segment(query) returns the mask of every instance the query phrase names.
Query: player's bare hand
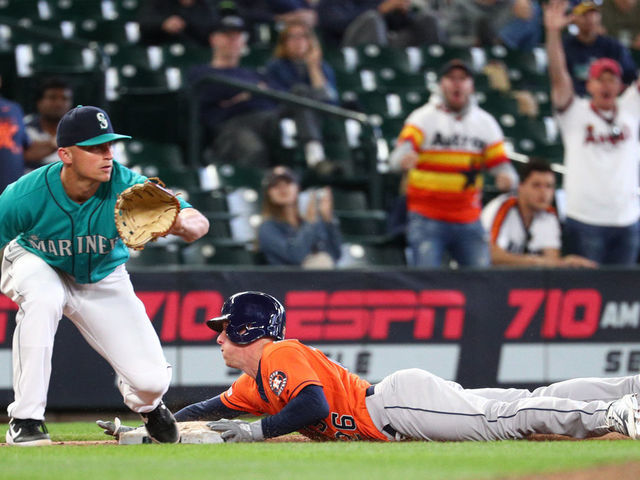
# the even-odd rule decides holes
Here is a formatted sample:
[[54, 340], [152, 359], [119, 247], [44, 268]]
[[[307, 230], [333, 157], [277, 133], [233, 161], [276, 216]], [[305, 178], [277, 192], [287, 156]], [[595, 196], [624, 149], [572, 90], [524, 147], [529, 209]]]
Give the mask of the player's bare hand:
[[567, 13], [568, 1], [564, 0], [550, 0], [544, 7], [544, 25], [547, 30], [552, 30], [561, 31], [574, 20], [574, 16]]
[[248, 442], [252, 442], [264, 440], [264, 437], [260, 420], [251, 423], [239, 420], [233, 420], [221, 419], [221, 420], [210, 422], [206, 424], [210, 429], [221, 433], [222, 439], [227, 443]]
[[567, 255], [561, 259], [560, 266], [574, 268], [598, 268], [598, 263], [584, 257], [577, 255]]
[[509, 191], [514, 187], [513, 183], [513, 179], [508, 173], [502, 172], [495, 175], [495, 185], [498, 190], [503, 191]]
[[316, 196], [318, 205], [318, 209], [321, 219], [326, 222], [331, 222], [333, 218], [333, 198], [331, 189], [329, 187], [325, 187], [317, 192]]
[[401, 160], [400, 163], [402, 170], [407, 171], [415, 167], [418, 161], [419, 157], [418, 153], [412, 150], [404, 155]]
[[186, 26], [186, 23], [183, 18], [177, 15], [172, 15], [163, 21], [161, 29], [168, 33], [173, 34], [182, 32]]
[[306, 221], [312, 223], [317, 221], [318, 214], [317, 199], [317, 194], [315, 190], [309, 193], [308, 199], [308, 203], [306, 208], [305, 217], [304, 217]]

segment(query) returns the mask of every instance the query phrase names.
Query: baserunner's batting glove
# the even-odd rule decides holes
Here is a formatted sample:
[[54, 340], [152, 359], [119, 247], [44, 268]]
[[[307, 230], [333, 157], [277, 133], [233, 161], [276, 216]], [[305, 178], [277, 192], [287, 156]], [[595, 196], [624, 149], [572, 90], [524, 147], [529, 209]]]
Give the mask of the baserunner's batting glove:
[[133, 427], [122, 425], [120, 419], [117, 417], [115, 417], [114, 422], [109, 421], [97, 420], [96, 423], [99, 427], [103, 429], [105, 434], [112, 436], [118, 439], [120, 434], [129, 431], [136, 429]]
[[261, 421], [251, 422], [247, 422], [239, 420], [235, 420], [221, 419], [221, 420], [210, 422], [206, 424], [210, 429], [221, 433], [221, 437], [226, 443], [247, 442], [264, 441], [264, 435], [262, 430]]

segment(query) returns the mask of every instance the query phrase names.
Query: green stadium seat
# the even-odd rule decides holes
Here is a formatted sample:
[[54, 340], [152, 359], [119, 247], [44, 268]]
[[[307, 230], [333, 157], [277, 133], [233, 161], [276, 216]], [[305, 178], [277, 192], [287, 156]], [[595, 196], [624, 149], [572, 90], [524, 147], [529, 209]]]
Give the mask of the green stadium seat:
[[260, 168], [246, 167], [228, 164], [215, 165], [215, 166], [220, 187], [226, 188], [230, 191], [240, 187], [249, 187], [257, 192], [261, 190], [262, 180], [265, 174], [265, 170]]
[[81, 21], [85, 19], [110, 20], [117, 18], [117, 10], [115, 4], [110, 1], [102, 1], [96, 0], [92, 1], [82, 0], [49, 0], [51, 12], [51, 18], [62, 20], [66, 20]]
[[51, 15], [51, 7], [47, 0], [4, 0], [0, 2], [0, 16], [4, 16], [19, 19], [27, 18], [35, 20], [38, 19], [48, 19]]
[[359, 61], [357, 48], [349, 47], [336, 48], [330, 47], [324, 49], [323, 54], [325, 60], [330, 64], [337, 74], [348, 73], [352, 73], [356, 71]]
[[205, 47], [198, 47], [190, 45], [186, 45], [181, 43], [174, 43], [160, 47], [163, 53], [161, 53], [163, 65], [167, 67], [175, 67], [184, 70], [196, 65], [210, 62], [212, 54], [210, 49]]
[[181, 264], [181, 254], [179, 246], [174, 243], [170, 243], [163, 245], [159, 245], [151, 243], [146, 245], [143, 250], [138, 251], [130, 250], [130, 258], [127, 263], [127, 269], [134, 271], [139, 268], [159, 267], [164, 269], [168, 266], [175, 266]]
[[129, 65], [137, 68], [153, 70], [160, 67], [162, 60], [161, 56], [153, 55], [154, 50], [157, 54], [157, 47], [148, 47], [137, 44], [113, 44], [106, 44], [103, 48], [109, 59], [109, 65], [119, 69]]
[[138, 166], [157, 165], [167, 170], [171, 169], [178, 170], [184, 168], [185, 164], [182, 151], [179, 145], [170, 143], [163, 143], [141, 140], [135, 138], [129, 141], [124, 141], [117, 144], [118, 156], [125, 165], [130, 166]]
[[138, 12], [144, 0], [112, 0], [115, 6], [115, 10], [120, 20], [129, 20], [133, 21], [137, 19]]
[[188, 192], [188, 201], [196, 208], [205, 214], [224, 213], [229, 213], [229, 207], [227, 201], [227, 193], [223, 190], [218, 189], [214, 190], [210, 190], [206, 191], [196, 190]]
[[208, 238], [203, 238], [187, 246], [182, 249], [182, 259], [184, 264], [191, 265], [244, 265], [249, 266], [255, 264], [255, 254], [249, 250], [248, 245], [242, 242], [228, 241], [224, 241]]
[[433, 71], [437, 72], [445, 63], [453, 59], [459, 59], [464, 61], [473, 66], [473, 54], [471, 49], [467, 48], [451, 47], [437, 44], [420, 47], [422, 58], [422, 69], [426, 71]]
[[334, 206], [334, 211], [351, 211], [366, 210], [368, 207], [368, 201], [366, 193], [364, 191], [356, 190], [348, 190], [334, 187], [332, 190]]
[[272, 57], [274, 51], [270, 48], [259, 48], [255, 46], [251, 46], [248, 51], [241, 59], [241, 66], [256, 69], [260, 69], [265, 67], [268, 62]]
[[357, 210], [337, 211], [336, 209], [335, 214], [340, 223], [340, 229], [346, 240], [354, 241], [374, 237], [378, 238], [385, 235], [387, 228], [386, 223], [387, 219], [386, 212], [381, 210]]
[[390, 241], [378, 241], [380, 242], [365, 243], [355, 242], [343, 244], [342, 255], [338, 263], [338, 268], [344, 269], [351, 268], [365, 268], [378, 266], [383, 267], [401, 267], [406, 266], [406, 260], [404, 248], [400, 242]]
[[392, 47], [384, 47], [373, 44], [357, 46], [358, 56], [358, 67], [375, 70], [379, 70], [383, 68], [389, 68], [405, 74], [419, 73], [421, 65], [421, 57], [419, 49], [415, 47], [404, 48]]
[[404, 118], [408, 115], [409, 111], [404, 111], [403, 106], [402, 98], [398, 93], [380, 91], [374, 92], [363, 92], [358, 95], [358, 102], [367, 114], [379, 114], [383, 119], [390, 118]]
[[139, 27], [136, 22], [123, 22], [119, 20], [111, 20], [99, 21], [93, 18], [89, 18], [75, 22], [75, 26], [74, 37], [90, 41], [96, 41], [102, 44], [114, 43], [117, 44], [134, 44], [138, 42], [140, 36]]
[[97, 71], [100, 65], [100, 58], [98, 52], [93, 49], [58, 43], [45, 42], [21, 44], [16, 46], [16, 59], [19, 76], [27, 77], [36, 72], [57, 73], [61, 74], [68, 73], [81, 73]]

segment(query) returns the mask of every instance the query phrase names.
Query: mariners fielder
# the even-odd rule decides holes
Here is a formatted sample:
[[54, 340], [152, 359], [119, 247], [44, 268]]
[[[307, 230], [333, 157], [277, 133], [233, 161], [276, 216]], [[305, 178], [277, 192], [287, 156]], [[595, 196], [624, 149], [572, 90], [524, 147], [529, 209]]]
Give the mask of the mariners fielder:
[[[160, 400], [170, 384], [171, 369], [164, 357], [161, 345], [141, 302], [135, 295], [124, 264], [129, 256], [128, 250], [119, 238], [114, 221], [114, 207], [118, 194], [130, 186], [147, 179], [114, 162], [111, 146], [113, 141], [130, 137], [114, 133], [109, 117], [103, 110], [92, 106], [79, 106], [65, 114], [59, 123], [57, 137], [59, 162], [38, 169], [11, 184], [0, 197], [0, 248], [6, 246], [2, 263], [1, 291], [19, 305], [13, 339], [13, 384], [15, 399], [8, 407], [10, 419], [6, 440], [10, 444], [23, 446], [51, 444], [44, 422], [44, 416], [51, 369], [51, 359], [55, 332], [63, 314], [73, 322], [90, 345], [111, 364], [118, 376], [118, 386], [128, 407], [142, 416], [150, 437], [159, 442], [175, 442], [179, 438], [173, 415]], [[208, 232], [208, 220], [181, 198], [182, 209], [171, 231], [190, 243]]]
[[[208, 321], [207, 326], [220, 333], [217, 339], [226, 365], [245, 372], [226, 392], [213, 398], [188, 406], [176, 413], [177, 421], [217, 419], [208, 426], [221, 433], [226, 442], [255, 441], [299, 431], [310, 438], [395, 441], [407, 438], [427, 440], [493, 440], [522, 438], [531, 433], [563, 434], [580, 438], [616, 431], [634, 438], [640, 438], [640, 412], [635, 392], [640, 390], [640, 377], [575, 379], [540, 388], [534, 391], [511, 389], [486, 389], [466, 390], [456, 383], [444, 380], [426, 371], [418, 369], [400, 370], [373, 386], [326, 357], [323, 353], [296, 340], [284, 340], [285, 310], [275, 297], [259, 292], [243, 292], [231, 296], [222, 307], [221, 316]], [[245, 414], [268, 415], [254, 423], [223, 419]]]

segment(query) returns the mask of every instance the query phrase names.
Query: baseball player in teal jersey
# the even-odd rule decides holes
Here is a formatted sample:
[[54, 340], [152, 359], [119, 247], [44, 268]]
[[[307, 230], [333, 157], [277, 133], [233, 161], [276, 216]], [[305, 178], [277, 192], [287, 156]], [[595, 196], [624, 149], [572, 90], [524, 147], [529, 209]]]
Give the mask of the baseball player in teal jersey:
[[[128, 250], [118, 235], [114, 220], [114, 207], [118, 195], [131, 185], [147, 180], [114, 161], [111, 146], [113, 141], [131, 137], [114, 133], [109, 117], [103, 110], [92, 106], [79, 106], [66, 113], [58, 125], [57, 137], [59, 162], [37, 169], [9, 186], [0, 197], [0, 248], [4, 247], [0, 290], [19, 305], [13, 339], [13, 385], [15, 398], [8, 408], [10, 420], [6, 437], [7, 443], [22, 446], [51, 444], [44, 422], [44, 416], [51, 369], [51, 359], [55, 332], [63, 314], [73, 322], [90, 345], [111, 364], [118, 376], [118, 386], [128, 407], [141, 415], [151, 438], [159, 442], [177, 442], [178, 433], [173, 416], [161, 401], [170, 383], [171, 371], [142, 302], [136, 297], [124, 264], [129, 256]], [[207, 218], [180, 198], [182, 208], [170, 232], [191, 243], [205, 234], [209, 226]]]

